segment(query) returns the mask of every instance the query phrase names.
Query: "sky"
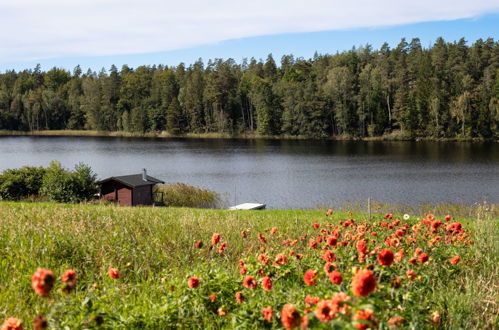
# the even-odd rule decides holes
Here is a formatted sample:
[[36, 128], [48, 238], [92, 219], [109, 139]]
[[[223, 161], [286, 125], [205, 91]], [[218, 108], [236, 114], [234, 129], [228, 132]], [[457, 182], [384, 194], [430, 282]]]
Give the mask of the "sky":
[[102, 68], [108, 69], [114, 63], [119, 69], [124, 63], [132, 67], [157, 64], [178, 65], [181, 61], [189, 65], [199, 59], [232, 58], [239, 62], [244, 58], [265, 59], [271, 52], [278, 63], [281, 55], [292, 54], [296, 57], [311, 58], [316, 51], [321, 54], [334, 53], [369, 44], [378, 49], [386, 40], [394, 48], [404, 36], [408, 41], [417, 36], [424, 47], [430, 47], [440, 35], [447, 41], [455, 41], [463, 37], [470, 43], [480, 38], [499, 38], [499, 0], [425, 0], [413, 1], [391, 0], [306, 0], [184, 0], [180, 1], [162, 0], [0, 0], [0, 72], [33, 68], [39, 63], [45, 71], [55, 66], [71, 70], [79, 63], [84, 71], [88, 68], [98, 71]]

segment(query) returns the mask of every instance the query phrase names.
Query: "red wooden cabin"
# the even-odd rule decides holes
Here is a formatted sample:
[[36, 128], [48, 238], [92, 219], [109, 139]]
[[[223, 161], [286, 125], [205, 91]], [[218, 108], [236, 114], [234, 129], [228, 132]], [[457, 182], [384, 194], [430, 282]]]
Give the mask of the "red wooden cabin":
[[123, 206], [152, 205], [154, 201], [153, 196], [153, 186], [160, 183], [164, 185], [163, 181], [147, 175], [145, 168], [142, 174], [131, 175], [111, 177], [98, 182], [100, 186], [100, 198], [105, 200], [116, 201]]

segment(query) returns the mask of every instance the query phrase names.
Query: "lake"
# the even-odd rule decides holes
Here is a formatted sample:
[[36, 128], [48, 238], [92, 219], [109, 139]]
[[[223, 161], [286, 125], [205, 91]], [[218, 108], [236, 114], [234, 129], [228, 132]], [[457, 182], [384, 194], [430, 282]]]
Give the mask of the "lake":
[[269, 208], [309, 208], [319, 206], [338, 206], [348, 201], [365, 201], [369, 196], [379, 201], [392, 202], [411, 205], [448, 202], [468, 204], [484, 201], [495, 203], [499, 202], [499, 143], [487, 143], [346, 141], [275, 140], [185, 139], [116, 138], [110, 137], [55, 137], [7, 136], [0, 138], [0, 171], [26, 165], [47, 166], [51, 160], [58, 160], [67, 168], [73, 168], [76, 163], [83, 162], [91, 166], [100, 179], [112, 176], [140, 173], [142, 168], [147, 168], [148, 174], [169, 183], [181, 182], [218, 191], [229, 204], [248, 202], [259, 202], [267, 204]]

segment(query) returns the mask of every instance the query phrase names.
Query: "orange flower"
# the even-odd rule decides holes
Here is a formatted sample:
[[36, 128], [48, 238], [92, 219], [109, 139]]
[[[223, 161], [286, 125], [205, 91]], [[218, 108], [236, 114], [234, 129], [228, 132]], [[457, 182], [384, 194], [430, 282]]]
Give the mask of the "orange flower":
[[[353, 317], [355, 327], [363, 330], [368, 328], [372, 326], [370, 325], [375, 325], [375, 321], [374, 314], [373, 310], [369, 309], [362, 309], [364, 310], [360, 310], [356, 311]], [[367, 323], [363, 323], [357, 322], [359, 320], [368, 321]]]
[[53, 286], [55, 279], [52, 271], [43, 268], [39, 268], [32, 276], [32, 286], [34, 290], [38, 295], [43, 296], [47, 296], [50, 292]]
[[120, 277], [119, 270], [115, 268], [109, 267], [108, 269], [108, 273], [109, 277], [111, 277], [113, 279], [118, 279]]
[[396, 317], [391, 317], [388, 321], [389, 325], [393, 327], [395, 326], [402, 325], [404, 321], [404, 319], [403, 318], [399, 316], [394, 316]]
[[320, 224], [318, 223], [313, 223], [313, 227], [316, 229], [318, 229], [320, 226]]
[[262, 314], [263, 314], [265, 320], [270, 323], [272, 321], [273, 313], [272, 308], [269, 306], [262, 310]]
[[333, 210], [332, 209], [328, 209], [327, 214], [325, 215], [329, 216], [333, 214]]
[[456, 264], [460, 261], [460, 257], [459, 256], [455, 256], [453, 257], [448, 261], [452, 264]]
[[441, 319], [440, 315], [438, 311], [434, 311], [431, 316], [432, 321], [435, 323], [439, 323]]
[[316, 308], [314, 311], [314, 313], [317, 319], [322, 322], [328, 322], [335, 318], [337, 309], [337, 305], [334, 304], [332, 300], [323, 300], [318, 303]]
[[308, 304], [314, 304], [314, 305], [318, 303], [320, 301], [319, 297], [311, 296], [307, 295], [305, 298], [305, 303]]
[[326, 241], [329, 246], [336, 246], [337, 242], [337, 238], [333, 236], [328, 236]]
[[429, 259], [429, 258], [428, 254], [424, 253], [423, 253], [418, 256], [418, 260], [420, 263], [424, 263], [428, 261]]
[[218, 252], [220, 253], [223, 253], [227, 245], [227, 242], [223, 242], [218, 248]]
[[378, 263], [381, 265], [385, 266], [389, 266], [393, 263], [394, 259], [394, 255], [391, 249], [383, 249], [378, 255]]
[[281, 314], [281, 322], [284, 328], [289, 329], [291, 329], [300, 326], [301, 320], [300, 314], [296, 308], [293, 305], [289, 304], [285, 304], [283, 307]]
[[7, 318], [3, 323], [0, 329], [3, 330], [22, 330], [23, 328], [22, 324], [22, 320], [18, 319], [19, 318], [9, 317], [11, 318]]
[[367, 254], [368, 252], [366, 242], [364, 240], [360, 240], [356, 243], [356, 247], [358, 252], [363, 254]]
[[273, 227], [270, 232], [271, 235], [274, 235], [277, 231], [277, 227]]
[[240, 271], [239, 271], [241, 275], [245, 275], [247, 272], [247, 267], [243, 266], [240, 266]]
[[318, 244], [318, 243], [315, 239], [311, 238], [309, 240], [309, 248], [314, 249], [316, 249]]
[[309, 270], [306, 271], [304, 275], [304, 280], [305, 284], [310, 286], [315, 285], [317, 281], [316, 277], [317, 275], [317, 271], [309, 269]]
[[270, 291], [272, 288], [272, 282], [271, 278], [267, 276], [262, 279], [262, 286], [263, 290], [268, 291]]
[[260, 254], [258, 257], [258, 261], [263, 265], [267, 265], [270, 260], [270, 256], [269, 258], [268, 256], [264, 254]]
[[216, 293], [212, 293], [210, 296], [210, 298], [209, 298], [211, 302], [214, 302], [216, 298]]
[[67, 270], [66, 270], [62, 276], [61, 280], [64, 284], [63, 291], [67, 293], [68, 293], [73, 289], [76, 287], [76, 275], [77, 275], [75, 271], [71, 269]]
[[286, 264], [287, 262], [287, 258], [285, 254], [281, 253], [276, 256], [276, 258], [275, 263], [280, 266], [282, 266]]
[[335, 265], [328, 262], [327, 261], [324, 267], [324, 271], [328, 274], [335, 270], [336, 268], [336, 266]]
[[451, 219], [451, 217], [452, 216], [449, 215], [445, 216], [445, 220], [448, 221], [452, 220]]
[[244, 301], [244, 297], [242, 293], [242, 292], [239, 291], [235, 293], [235, 296], [237, 303], [243, 303]]
[[200, 240], [199, 240], [195, 243], [195, 247], [199, 249], [201, 249], [203, 246], [203, 242]]
[[332, 250], [324, 250], [322, 255], [322, 259], [327, 262], [333, 262], [337, 260], [336, 256]]
[[413, 280], [416, 278], [416, 273], [412, 270], [407, 270], [406, 273], [406, 277], [407, 279], [412, 281]]
[[39, 314], [34, 319], [32, 325], [34, 330], [42, 330], [47, 328], [48, 326], [48, 322], [46, 318], [43, 315]]
[[192, 289], [193, 288], [195, 288], [199, 286], [199, 279], [196, 277], [190, 277], [188, 280], [188, 287]]
[[243, 281], [243, 286], [249, 289], [255, 289], [257, 285], [256, 279], [251, 276], [246, 276]]
[[373, 292], [376, 287], [376, 279], [373, 272], [367, 269], [361, 269], [356, 273], [352, 279], [351, 288], [354, 295], [359, 296], [366, 296]]
[[331, 283], [335, 284], [339, 284], [338, 285], [342, 283], [342, 277], [341, 273], [336, 271], [331, 271], [333, 272], [329, 273], [329, 276]]
[[211, 241], [212, 245], [217, 245], [220, 240], [220, 234], [218, 233], [214, 233], [212, 236]]

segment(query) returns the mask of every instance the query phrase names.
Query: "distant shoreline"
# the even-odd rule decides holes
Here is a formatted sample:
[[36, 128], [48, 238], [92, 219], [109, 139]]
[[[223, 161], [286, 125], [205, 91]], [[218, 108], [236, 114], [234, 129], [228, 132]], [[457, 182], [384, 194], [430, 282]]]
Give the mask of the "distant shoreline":
[[454, 142], [499, 142], [499, 140], [494, 139], [472, 138], [423, 138], [419, 137], [413, 138], [405, 136], [402, 134], [396, 133], [389, 135], [362, 138], [343, 135], [324, 138], [319, 138], [300, 136], [281, 135], [277, 136], [270, 136], [251, 133], [233, 135], [226, 133], [191, 133], [175, 135], [165, 132], [154, 132], [142, 133], [119, 131], [72, 130], [51, 130], [29, 131], [18, 131], [0, 130], [0, 136], [65, 136], [88, 137], [120, 137], [143, 138], [184, 139], [249, 139], [296, 140], [313, 140], [336, 141], [417, 141]]

